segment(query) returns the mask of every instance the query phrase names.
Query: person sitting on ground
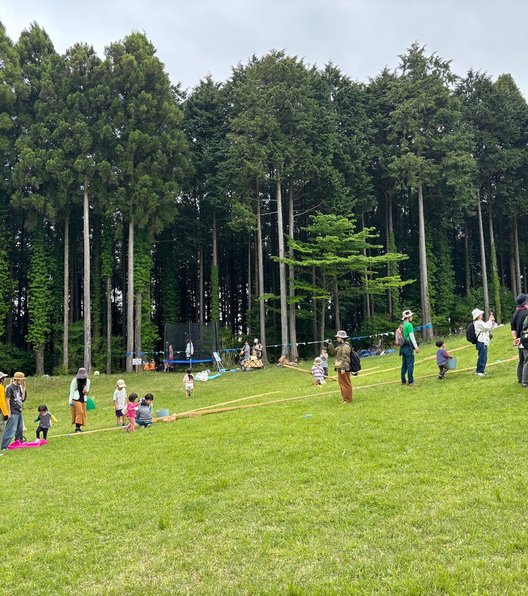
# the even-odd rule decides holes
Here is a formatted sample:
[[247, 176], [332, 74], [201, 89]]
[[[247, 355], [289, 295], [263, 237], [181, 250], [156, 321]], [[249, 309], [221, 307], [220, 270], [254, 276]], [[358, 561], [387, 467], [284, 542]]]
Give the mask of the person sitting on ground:
[[322, 359], [319, 357], [315, 357], [311, 370], [313, 381], [314, 386], [321, 386], [326, 383], [325, 378], [324, 370], [322, 364]]
[[148, 393], [144, 397], [139, 406], [136, 413], [136, 423], [141, 427], [148, 427], [152, 425], [153, 411], [153, 407], [152, 403], [154, 398], [152, 394]]
[[289, 366], [298, 366], [298, 362], [294, 361], [289, 361], [288, 357], [284, 354], [278, 359], [278, 363], [277, 366], [282, 366], [280, 367]]
[[448, 360], [453, 358], [447, 351], [445, 348], [445, 342], [442, 340], [438, 340], [435, 345], [439, 348], [436, 356], [437, 360], [437, 364], [439, 368], [439, 379], [444, 380], [448, 368], [447, 364]]
[[258, 354], [256, 349], [252, 349], [252, 354], [247, 362], [246, 361], [245, 367], [249, 369], [254, 369], [263, 368], [263, 365], [262, 360], [259, 359], [257, 354]]

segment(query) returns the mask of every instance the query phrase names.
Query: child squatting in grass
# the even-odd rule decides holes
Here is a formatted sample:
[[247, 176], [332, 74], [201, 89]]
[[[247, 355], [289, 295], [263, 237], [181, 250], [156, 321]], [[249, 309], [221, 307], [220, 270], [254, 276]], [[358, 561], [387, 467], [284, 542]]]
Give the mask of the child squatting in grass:
[[154, 398], [152, 394], [148, 392], [144, 397], [137, 409], [136, 418], [136, 423], [141, 427], [148, 427], [152, 425], [152, 418], [153, 408], [152, 403]]

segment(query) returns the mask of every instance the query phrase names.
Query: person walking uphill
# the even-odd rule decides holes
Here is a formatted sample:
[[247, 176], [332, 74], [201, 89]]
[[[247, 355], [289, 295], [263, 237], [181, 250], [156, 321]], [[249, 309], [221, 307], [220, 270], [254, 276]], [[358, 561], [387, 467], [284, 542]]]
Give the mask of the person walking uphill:
[[488, 349], [491, 339], [491, 330], [497, 327], [493, 313], [490, 312], [487, 323], [483, 319], [484, 311], [475, 308], [472, 312], [472, 316], [475, 333], [477, 339], [476, 348], [478, 352], [476, 371], [477, 376], [481, 377], [485, 375], [485, 370], [488, 354]]
[[399, 353], [402, 358], [401, 375], [401, 383], [404, 385], [415, 386], [413, 374], [415, 358], [414, 354], [419, 352], [419, 348], [414, 335], [414, 329], [412, 323], [413, 314], [411, 310], [404, 310], [402, 313], [402, 329], [403, 343], [400, 347]]
[[76, 376], [72, 379], [70, 387], [69, 404], [72, 409], [72, 424], [75, 424], [75, 433], [82, 432], [82, 426], [86, 426], [86, 401], [90, 386], [90, 380], [89, 380], [86, 368], [79, 368]]
[[347, 340], [349, 335], [343, 330], [339, 330], [336, 335], [337, 345], [335, 348], [330, 340], [326, 342], [329, 353], [335, 357], [335, 369], [338, 374], [338, 380], [341, 392], [343, 404], [351, 403], [353, 398], [353, 390], [350, 375], [350, 365], [351, 347]]
[[528, 316], [528, 296], [522, 293], [517, 296], [516, 301], [517, 307], [513, 315], [511, 322], [511, 332], [514, 346], [518, 349], [517, 382], [525, 388], [528, 388], [528, 350], [521, 344], [521, 337], [523, 333], [523, 327]]

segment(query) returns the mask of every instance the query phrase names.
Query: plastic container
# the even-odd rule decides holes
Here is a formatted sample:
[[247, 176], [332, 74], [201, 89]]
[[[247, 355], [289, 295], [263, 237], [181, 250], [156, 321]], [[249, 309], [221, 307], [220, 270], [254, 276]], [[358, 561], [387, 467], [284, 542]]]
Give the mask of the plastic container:
[[169, 410], [167, 409], [161, 409], [156, 411], [156, 416], [159, 418], [165, 417], [169, 416]]
[[447, 369], [452, 370], [456, 369], [457, 367], [458, 361], [456, 357], [454, 357], [447, 360]]

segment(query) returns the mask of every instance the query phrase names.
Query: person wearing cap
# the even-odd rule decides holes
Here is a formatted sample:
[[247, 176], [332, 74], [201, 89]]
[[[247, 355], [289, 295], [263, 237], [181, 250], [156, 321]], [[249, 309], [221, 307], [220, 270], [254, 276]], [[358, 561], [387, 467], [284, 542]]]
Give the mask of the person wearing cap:
[[476, 349], [478, 352], [476, 371], [477, 376], [481, 377], [485, 375], [485, 370], [488, 354], [488, 349], [491, 339], [491, 330], [497, 326], [492, 312], [491, 311], [487, 322], [483, 321], [484, 311], [477, 308], [472, 311], [472, 316], [475, 332], [477, 338]]
[[518, 349], [517, 382], [528, 389], [528, 350], [524, 348], [521, 342], [521, 338], [523, 327], [525, 320], [528, 316], [528, 296], [522, 293], [517, 296], [516, 301], [517, 307], [512, 317], [511, 324], [511, 332], [514, 346]]
[[402, 358], [401, 373], [401, 383], [404, 385], [415, 386], [413, 374], [414, 373], [415, 353], [419, 353], [419, 348], [414, 333], [414, 328], [412, 324], [414, 313], [408, 309], [402, 312], [402, 329], [403, 343], [400, 347], [399, 353]]
[[2, 437], [1, 444], [1, 449], [6, 450], [14, 437], [17, 440], [23, 440], [23, 430], [24, 426], [22, 410], [23, 408], [23, 402], [27, 399], [27, 394], [25, 386], [25, 375], [21, 372], [15, 372], [12, 379], [11, 383], [6, 387], [5, 392], [6, 404], [8, 412], [8, 416]]
[[335, 356], [335, 369], [338, 373], [338, 380], [341, 392], [343, 404], [351, 403], [353, 399], [353, 390], [350, 375], [350, 361], [351, 347], [347, 340], [349, 335], [343, 330], [339, 330], [336, 335], [337, 346], [335, 348], [331, 341], [327, 340], [327, 348], [330, 354]]
[[117, 426], [126, 426], [125, 418], [125, 414], [127, 399], [126, 385], [124, 379], [119, 379], [116, 384], [116, 388], [113, 395], [113, 400]]
[[86, 368], [79, 368], [76, 375], [72, 380], [70, 387], [69, 404], [71, 408], [72, 418], [72, 424], [75, 424], [75, 432], [78, 433], [82, 432], [82, 426], [86, 426], [86, 401], [90, 386], [90, 380]]

